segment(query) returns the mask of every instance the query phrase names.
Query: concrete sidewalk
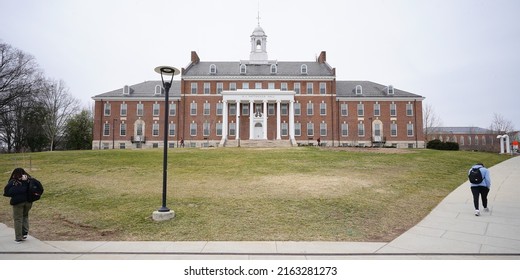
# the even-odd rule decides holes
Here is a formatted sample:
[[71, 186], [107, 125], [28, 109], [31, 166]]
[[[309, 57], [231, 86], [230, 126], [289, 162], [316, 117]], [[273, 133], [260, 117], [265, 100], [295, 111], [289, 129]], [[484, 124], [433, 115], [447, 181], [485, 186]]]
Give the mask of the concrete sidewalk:
[[490, 212], [482, 212], [481, 217], [474, 216], [471, 194], [468, 181], [460, 186], [445, 198], [433, 211], [418, 224], [391, 242], [292, 242], [284, 241], [262, 242], [220, 242], [208, 241], [180, 242], [72, 241], [41, 241], [32, 237], [20, 244], [13, 243], [14, 230], [0, 223], [0, 259], [137, 259], [141, 260], [155, 259], [218, 260], [224, 259], [245, 260], [259, 259], [266, 260], [298, 260], [309, 259], [313, 260], [348, 259], [475, 259], [520, 259], [520, 157], [514, 157], [491, 168], [492, 188], [488, 197]]

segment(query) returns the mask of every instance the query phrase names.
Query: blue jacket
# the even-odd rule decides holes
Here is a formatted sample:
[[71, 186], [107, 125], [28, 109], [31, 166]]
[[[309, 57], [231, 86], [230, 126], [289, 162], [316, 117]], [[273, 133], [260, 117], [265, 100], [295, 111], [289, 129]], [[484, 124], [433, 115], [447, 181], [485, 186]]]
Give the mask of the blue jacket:
[[479, 184], [476, 184], [470, 183], [471, 187], [484, 186], [488, 188], [492, 187], [491, 186], [490, 172], [489, 172], [487, 168], [486, 168], [481, 165], [474, 165], [468, 172], [468, 176], [471, 169], [480, 167], [480, 170], [484, 180]]

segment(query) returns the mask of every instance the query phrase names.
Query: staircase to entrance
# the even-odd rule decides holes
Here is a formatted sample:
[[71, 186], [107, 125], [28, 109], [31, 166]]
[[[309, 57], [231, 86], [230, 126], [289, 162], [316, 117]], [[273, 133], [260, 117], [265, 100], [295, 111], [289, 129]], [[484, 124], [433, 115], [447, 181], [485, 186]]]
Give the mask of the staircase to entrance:
[[292, 147], [291, 141], [289, 140], [226, 140], [224, 147], [239, 147], [237, 146], [243, 147], [256, 148], [256, 147], [260, 148], [273, 147], [271, 148], [280, 147]]

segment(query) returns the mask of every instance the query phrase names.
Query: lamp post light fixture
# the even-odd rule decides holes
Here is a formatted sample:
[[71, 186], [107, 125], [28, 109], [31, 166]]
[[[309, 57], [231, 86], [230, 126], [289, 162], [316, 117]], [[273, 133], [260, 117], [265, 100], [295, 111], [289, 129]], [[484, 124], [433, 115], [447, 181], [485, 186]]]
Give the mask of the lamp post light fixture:
[[[171, 87], [173, 80], [174, 76], [180, 74], [180, 71], [176, 68], [168, 66], [157, 66], [154, 70], [161, 75], [161, 79], [165, 92], [164, 124], [163, 163], [163, 178], [162, 201], [162, 206], [158, 210], [153, 212], [152, 218], [156, 221], [163, 221], [172, 219], [176, 214], [166, 206], [167, 188], [167, 168], [168, 146], [168, 129], [169, 99], [169, 91]], [[163, 76], [171, 76], [169, 81], [165, 81]]]

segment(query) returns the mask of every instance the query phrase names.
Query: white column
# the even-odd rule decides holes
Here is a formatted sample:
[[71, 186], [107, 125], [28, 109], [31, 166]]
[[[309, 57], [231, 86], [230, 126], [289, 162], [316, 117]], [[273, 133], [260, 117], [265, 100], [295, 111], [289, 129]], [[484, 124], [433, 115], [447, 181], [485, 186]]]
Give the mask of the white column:
[[237, 100], [236, 107], [237, 107], [236, 118], [236, 140], [240, 139], [240, 108], [240, 104], [239, 100]]
[[293, 140], [294, 140], [294, 102], [292, 99], [289, 104], [289, 138]]
[[263, 112], [264, 110], [263, 119], [263, 128], [264, 140], [267, 140], [267, 122], [268, 108], [267, 104], [268, 106], [267, 100], [264, 100], [263, 103]]
[[254, 114], [254, 103], [251, 99], [250, 104], [249, 112], [250, 114], [249, 118], [250, 120], [250, 134], [249, 139], [252, 140], [254, 136], [254, 120], [253, 122]]
[[223, 124], [222, 139], [225, 140], [227, 139], [228, 131], [228, 103], [227, 101], [223, 101], [223, 113], [222, 111], [223, 117]]
[[277, 121], [276, 119], [277, 128], [276, 126], [277, 131], [276, 138], [277, 140], [281, 140], [281, 130], [280, 132], [281, 126], [281, 105], [280, 100], [278, 100], [276, 101], [277, 109], [276, 107]]

